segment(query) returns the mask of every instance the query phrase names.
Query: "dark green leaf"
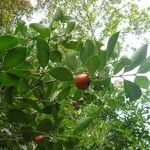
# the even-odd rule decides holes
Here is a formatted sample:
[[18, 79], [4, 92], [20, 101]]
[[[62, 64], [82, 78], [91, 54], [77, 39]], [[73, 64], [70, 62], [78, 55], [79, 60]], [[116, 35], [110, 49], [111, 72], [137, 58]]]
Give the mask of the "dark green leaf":
[[101, 70], [106, 66], [106, 62], [107, 52], [105, 51], [100, 50], [99, 52], [100, 62], [100, 70]]
[[22, 110], [16, 109], [11, 109], [10, 111], [9, 109], [7, 116], [10, 121], [20, 123], [27, 123], [28, 119], [27, 121], [27, 116], [26, 115]]
[[50, 75], [56, 79], [62, 81], [72, 81], [73, 80], [73, 76], [70, 70], [64, 67], [57, 67], [50, 70]]
[[76, 124], [74, 131], [74, 134], [81, 132], [87, 128], [90, 124], [92, 122], [92, 118], [90, 117], [85, 117], [83, 118], [77, 122], [77, 126]]
[[55, 51], [51, 51], [50, 58], [51, 61], [53, 62], [57, 62], [61, 63], [62, 61], [62, 53], [58, 50], [53, 50]]
[[41, 39], [38, 39], [37, 42], [37, 56], [40, 66], [44, 68], [46, 67], [49, 61], [50, 53], [50, 49], [48, 44], [45, 40]]
[[114, 56], [113, 55], [115, 46], [118, 39], [119, 35], [120, 32], [116, 32], [118, 33], [113, 34], [109, 39], [107, 46], [107, 58], [109, 61], [110, 57]]
[[26, 58], [26, 49], [27, 51], [26, 47], [18, 47], [14, 48], [8, 51], [9, 52], [5, 55], [3, 65], [4, 69], [8, 70], [6, 69], [12, 69], [12, 68], [17, 66], [24, 62]]
[[132, 101], [134, 101], [140, 98], [141, 96], [141, 90], [139, 86], [132, 82], [127, 80], [124, 80], [124, 86], [126, 98], [128, 98]]
[[22, 78], [22, 79], [19, 80], [17, 85], [17, 89], [20, 94], [25, 94], [28, 90], [29, 86], [26, 80]]
[[14, 75], [7, 73], [3, 73], [1, 74], [0, 75], [0, 83], [6, 86], [12, 86], [16, 85], [18, 81], [18, 77], [17, 77]]
[[125, 72], [129, 71], [133, 69], [141, 64], [145, 58], [147, 54], [147, 51], [148, 45], [145, 45], [140, 48], [141, 49], [136, 50], [130, 60], [132, 61], [132, 64], [128, 66], [125, 68]]
[[142, 88], [148, 89], [150, 83], [148, 78], [144, 76], [136, 76], [136, 79], [135, 77], [134, 83], [135, 83]]
[[100, 60], [98, 56], [94, 55], [92, 56], [91, 56], [87, 59], [86, 64], [85, 62], [87, 69], [88, 67], [88, 70], [91, 75], [94, 74], [96, 70], [100, 67]]
[[120, 71], [126, 66], [131, 64], [133, 62], [131, 60], [125, 57], [121, 57], [121, 58], [118, 63], [115, 67], [114, 70], [114, 74], [116, 74]]
[[66, 32], [67, 33], [69, 34], [75, 27], [75, 23], [76, 25], [75, 21], [69, 21], [67, 25]]
[[150, 56], [146, 58], [145, 58], [141, 65], [140, 66], [139, 70], [137, 71], [140, 73], [145, 73], [150, 71]]
[[80, 54], [80, 58], [83, 63], [85, 63], [85, 62], [90, 56], [94, 55], [94, 50], [95, 48], [93, 42], [90, 40], [86, 40], [84, 47], [81, 51]]
[[0, 36], [0, 51], [4, 49], [12, 48], [13, 47], [17, 45], [18, 43], [18, 39], [16, 37], [10, 36]]
[[46, 132], [50, 131], [52, 128], [52, 122], [48, 119], [43, 119], [39, 124], [37, 128], [39, 131]]

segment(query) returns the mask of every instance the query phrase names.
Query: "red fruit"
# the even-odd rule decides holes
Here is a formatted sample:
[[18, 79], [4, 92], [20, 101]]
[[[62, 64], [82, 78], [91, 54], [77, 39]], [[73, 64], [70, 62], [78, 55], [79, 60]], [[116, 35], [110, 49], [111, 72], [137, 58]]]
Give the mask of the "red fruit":
[[44, 136], [43, 135], [39, 135], [35, 137], [35, 140], [37, 143], [43, 140]]
[[78, 89], [85, 90], [89, 87], [90, 83], [90, 79], [88, 75], [84, 73], [82, 74], [77, 75], [75, 79], [75, 83]]

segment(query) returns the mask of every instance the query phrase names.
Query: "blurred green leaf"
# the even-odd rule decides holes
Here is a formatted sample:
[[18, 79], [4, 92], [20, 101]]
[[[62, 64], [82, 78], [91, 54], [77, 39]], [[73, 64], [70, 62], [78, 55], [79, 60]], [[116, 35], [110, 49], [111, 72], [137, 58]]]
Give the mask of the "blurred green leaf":
[[120, 32], [116, 32], [118, 33], [113, 34], [109, 39], [107, 46], [107, 58], [109, 61], [110, 57], [114, 56], [113, 55], [115, 46], [118, 39], [119, 35]]
[[4, 58], [3, 66], [5, 70], [9, 69], [13, 69], [12, 68], [17, 66], [24, 62], [26, 58], [26, 49], [27, 51], [26, 47], [15, 47], [17, 48], [10, 49], [7, 53]]
[[138, 72], [141, 73], [146, 73], [150, 71], [150, 56], [146, 58], [145, 58], [139, 68]]
[[47, 65], [49, 61], [50, 53], [50, 49], [48, 43], [43, 39], [38, 39], [37, 42], [37, 56], [39, 63], [42, 68], [45, 68]]
[[50, 56], [50, 60], [53, 62], [57, 62], [61, 63], [62, 61], [62, 53], [58, 50], [53, 50], [55, 51], [51, 51]]
[[134, 83], [130, 81], [126, 80], [124, 80], [124, 86], [126, 98], [128, 98], [132, 101], [134, 101], [140, 98], [142, 93], [140, 87]]
[[48, 37], [50, 34], [50, 30], [46, 28], [40, 24], [36, 23], [32, 23], [29, 25], [35, 32], [36, 30], [36, 32], [41, 34], [43, 38]]
[[19, 80], [17, 85], [17, 89], [20, 94], [26, 94], [24, 93], [28, 92], [29, 88], [29, 86], [26, 80], [22, 78], [22, 79]]
[[53, 18], [53, 21], [63, 21], [63, 17], [64, 17], [63, 11], [59, 8], [57, 8], [55, 14]]
[[71, 52], [67, 52], [65, 59], [65, 60], [67, 67], [71, 69], [72, 70], [76, 70], [78, 65], [78, 62], [76, 57], [76, 53]]
[[74, 133], [75, 134], [79, 133], [86, 129], [90, 124], [92, 122], [92, 118], [90, 117], [85, 117], [83, 118], [77, 122], [77, 125], [75, 126]]
[[58, 80], [63, 81], [72, 81], [73, 80], [73, 76], [70, 70], [64, 67], [58, 67], [51, 69], [49, 73], [50, 73], [51, 76]]
[[126, 66], [131, 64], [133, 62], [131, 60], [125, 57], [121, 57], [118, 63], [115, 67], [114, 70], [114, 74], [116, 74], [120, 71]]
[[133, 69], [141, 64], [145, 58], [147, 54], [147, 51], [148, 45], [145, 45], [143, 46], [134, 52], [134, 53], [130, 60], [132, 61], [132, 64], [128, 66], [125, 67], [125, 72], [127, 72]]
[[38, 124], [37, 129], [38, 131], [47, 132], [49, 132], [52, 128], [52, 122], [48, 119], [44, 119]]
[[5, 36], [0, 36], [0, 44], [1, 42], [0, 47], [0, 53], [1, 51], [2, 50], [15, 47], [18, 43], [18, 39], [16, 37], [7, 35], [3, 35]]
[[66, 33], [68, 33], [68, 34], [73, 31], [74, 27], [75, 29], [75, 23], [76, 25], [75, 21], [69, 21], [67, 24]]
[[83, 63], [85, 63], [88, 58], [93, 55], [94, 55], [94, 50], [95, 48], [93, 42], [90, 40], [86, 40], [86, 41], [83, 48], [80, 53], [80, 58]]
[[136, 76], [136, 79], [135, 77], [134, 83], [135, 83], [142, 88], [147, 89], [148, 89], [150, 83], [149, 79], [145, 76]]
[[85, 65], [86, 63], [86, 67], [87, 67], [89, 72], [91, 75], [95, 73], [95, 72], [100, 66], [100, 60], [98, 56], [94, 55], [92, 56], [91, 56], [87, 59]]
[[28, 119], [26, 115], [22, 110], [16, 109], [12, 109], [8, 111], [7, 115], [8, 119], [12, 122], [21, 123], [27, 123], [28, 121]]
[[18, 77], [9, 73], [1, 73], [0, 76], [0, 83], [6, 86], [12, 86], [16, 85], [18, 81]]

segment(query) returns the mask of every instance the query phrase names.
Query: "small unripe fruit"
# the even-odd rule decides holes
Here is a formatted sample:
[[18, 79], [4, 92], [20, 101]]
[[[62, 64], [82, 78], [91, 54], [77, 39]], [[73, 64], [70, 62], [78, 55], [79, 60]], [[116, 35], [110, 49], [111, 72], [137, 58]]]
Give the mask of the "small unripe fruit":
[[82, 74], [77, 75], [75, 79], [75, 83], [78, 89], [85, 90], [89, 87], [90, 83], [90, 79], [88, 75], [84, 73]]
[[35, 141], [38, 143], [43, 140], [44, 136], [43, 135], [39, 135], [35, 137]]

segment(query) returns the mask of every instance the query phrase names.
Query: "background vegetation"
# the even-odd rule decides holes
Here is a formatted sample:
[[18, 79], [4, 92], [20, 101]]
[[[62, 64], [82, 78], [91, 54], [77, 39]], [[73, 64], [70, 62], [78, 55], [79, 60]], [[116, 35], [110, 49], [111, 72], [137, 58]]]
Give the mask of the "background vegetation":
[[[89, 150], [102, 149], [118, 149], [135, 149], [148, 150], [150, 145], [149, 120], [150, 97], [149, 92], [149, 79], [146, 73], [150, 71], [150, 56], [147, 56], [148, 46], [148, 39], [139, 49], [135, 50], [131, 57], [125, 56], [120, 53], [126, 51], [126, 47], [122, 47], [125, 40], [125, 33], [131, 33], [137, 35], [148, 32], [150, 23], [148, 9], [141, 9], [132, 1], [127, 2], [115, 0], [109, 1], [105, 0], [101, 1], [96, 0], [82, 1], [75, 0], [53, 1], [38, 1], [34, 8], [28, 1], [23, 0], [17, 1], [4, 0], [0, 5], [0, 12], [1, 16], [0, 23], [0, 112], [0, 149], [50, 149], [54, 150], [69, 149]], [[74, 82], [74, 78], [81, 73], [87, 73], [91, 80], [90, 87], [86, 90], [81, 90], [77, 88]], [[28, 26], [22, 17], [28, 17], [41, 10], [45, 10], [47, 17], [39, 23], [30, 23]], [[39, 142], [35, 142], [35, 137], [42, 134], [44, 138]], [[132, 77], [130, 82], [127, 77]]]

